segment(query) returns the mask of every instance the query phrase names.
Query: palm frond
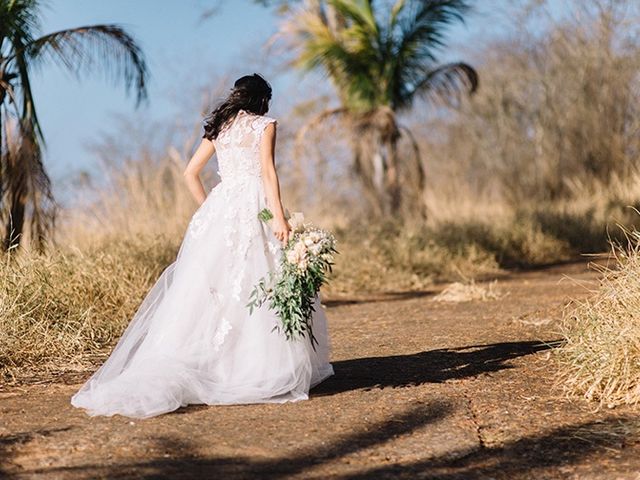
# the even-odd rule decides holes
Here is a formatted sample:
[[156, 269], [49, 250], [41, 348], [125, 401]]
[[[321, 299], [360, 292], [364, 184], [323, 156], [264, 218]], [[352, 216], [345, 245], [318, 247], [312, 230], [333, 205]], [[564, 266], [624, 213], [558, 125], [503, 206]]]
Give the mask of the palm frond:
[[[13, 105], [15, 115], [18, 119], [20, 116], [20, 111], [19, 104], [15, 89], [11, 82], [14, 77], [12, 74], [9, 78], [3, 79], [0, 78], [0, 91], [3, 95], [0, 95], [0, 108], [4, 108], [7, 113], [8, 109], [4, 104], [4, 97], [9, 97], [9, 103]], [[0, 125], [2, 125], [1, 121]]]
[[397, 0], [395, 4], [392, 6], [389, 19], [389, 25], [393, 27], [396, 23], [398, 17], [406, 5], [406, 0]]
[[435, 62], [437, 58], [437, 51], [445, 46], [446, 28], [456, 21], [464, 22], [464, 15], [470, 8], [469, 2], [465, 0], [430, 0], [413, 2], [403, 9], [403, 15], [397, 17], [396, 24], [390, 27], [398, 30], [396, 34], [399, 39], [396, 55], [405, 59], [414, 58]]
[[30, 147], [28, 167], [29, 171], [28, 176], [28, 202], [30, 206], [30, 234], [31, 240], [35, 248], [40, 252], [44, 251], [47, 243], [50, 239], [50, 234], [54, 229], [58, 209], [58, 205], [54, 197], [50, 178], [43, 163], [42, 152], [37, 143], [31, 142], [29, 146]]
[[93, 25], [59, 31], [45, 35], [25, 45], [25, 49], [32, 62], [48, 59], [77, 74], [84, 69], [93, 69], [100, 67], [115, 80], [124, 80], [125, 88], [128, 93], [134, 90], [138, 104], [146, 98], [148, 73], [145, 59], [140, 47], [133, 38], [120, 27], [116, 25]]
[[[37, 14], [41, 4], [40, 0], [0, 0], [0, 44], [5, 39], [19, 38], [27, 42], [33, 40], [33, 36], [40, 28], [39, 18]], [[0, 57], [2, 52], [0, 50]]]
[[468, 64], [460, 63], [437, 67], [437, 54], [445, 43], [446, 28], [453, 22], [461, 21], [469, 8], [468, 0], [395, 0], [386, 16], [375, 11], [372, 0], [327, 0], [326, 9], [332, 8], [343, 21], [343, 27], [337, 30], [329, 27], [324, 14], [312, 9], [303, 10], [289, 21], [288, 33], [293, 34], [299, 54], [294, 64], [307, 70], [317, 69], [325, 71], [336, 86], [343, 104], [352, 110], [361, 112], [372, 111], [381, 106], [401, 108], [411, 105], [414, 94], [425, 93], [428, 88], [433, 87], [432, 97], [452, 98], [464, 90], [474, 91], [478, 82], [477, 73]]
[[[465, 21], [463, 16], [469, 9], [469, 3], [464, 0], [431, 0], [411, 3], [404, 6], [395, 18], [395, 23], [389, 24], [390, 35], [394, 40], [388, 73], [389, 95], [393, 99], [392, 103], [400, 108], [406, 106], [411, 103], [411, 98], [417, 90], [417, 85], [429, 85], [424, 82], [430, 71], [434, 72], [441, 69], [435, 67], [439, 52], [445, 45], [446, 28], [456, 21]], [[442, 73], [451, 70], [444, 65]], [[472, 74], [468, 78], [473, 81]]]
[[371, 0], [331, 0], [330, 3], [335, 10], [337, 15], [341, 17], [344, 21], [345, 25], [338, 34], [344, 46], [353, 56], [357, 57], [359, 62], [367, 66], [369, 70], [375, 69], [380, 63], [381, 28], [378, 24], [372, 5]]
[[296, 133], [294, 145], [294, 157], [300, 157], [300, 153], [302, 146], [302, 144], [308, 131], [314, 129], [328, 118], [332, 116], [344, 115], [347, 111], [343, 106], [338, 108], [333, 108], [324, 110], [317, 114], [305, 123]]
[[[433, 70], [427, 72], [407, 97], [407, 102], [416, 94], [421, 95], [437, 103], [448, 105], [460, 99], [461, 95], [468, 93], [472, 94], [477, 90], [479, 83], [479, 78], [475, 69], [466, 63], [460, 62], [442, 65]], [[400, 108], [408, 105], [399, 105]]]
[[367, 56], [362, 54], [361, 49], [355, 46], [353, 31], [343, 32], [339, 35], [333, 32], [321, 18], [309, 12], [301, 12], [293, 18], [287, 28], [289, 33], [293, 33], [301, 47], [293, 64], [306, 70], [319, 68], [326, 71], [336, 87], [343, 102], [351, 108], [356, 109], [368, 109], [373, 102], [376, 96], [375, 76], [371, 75], [371, 61]]
[[347, 22], [348, 26], [356, 26], [371, 35], [375, 36], [379, 30], [379, 27], [376, 20], [372, 5], [371, 0], [360, 0], [356, 1], [348, 0], [329, 0], [328, 2]]

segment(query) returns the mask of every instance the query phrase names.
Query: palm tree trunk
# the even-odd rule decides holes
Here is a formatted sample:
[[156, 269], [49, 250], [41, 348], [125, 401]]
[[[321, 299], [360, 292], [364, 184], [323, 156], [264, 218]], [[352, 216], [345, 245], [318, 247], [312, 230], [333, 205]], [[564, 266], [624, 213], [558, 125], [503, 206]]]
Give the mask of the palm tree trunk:
[[3, 133], [4, 129], [2, 110], [5, 92], [0, 86], [0, 213], [2, 210], [3, 186], [4, 160], [5, 161], [4, 154], [5, 156], [5, 151], [3, 143], [4, 137]]
[[387, 135], [372, 125], [368, 125], [364, 128], [357, 129], [355, 134], [354, 157], [354, 170], [362, 185], [366, 197], [370, 205], [378, 216], [398, 215], [401, 205], [401, 191], [399, 179], [398, 152], [398, 143], [399, 137], [395, 135]]
[[3, 207], [6, 215], [3, 247], [5, 251], [12, 250], [18, 248], [22, 239], [26, 217], [26, 213], [29, 191], [28, 176], [30, 156], [33, 152], [30, 141], [23, 136], [25, 132], [21, 132], [17, 137], [13, 137], [7, 130], [5, 141], [5, 148], [3, 154], [3, 171], [5, 179], [3, 197], [5, 203]]
[[[5, 234], [5, 238], [3, 244], [5, 251], [18, 248], [19, 247], [24, 227], [27, 198], [27, 188], [25, 175], [23, 170], [19, 168], [16, 162], [16, 158], [7, 158], [7, 176], [10, 180], [9, 191], [9, 215], [6, 221]], [[9, 157], [10, 153], [5, 153]]]
[[384, 212], [384, 203], [381, 199], [380, 191], [375, 182], [371, 159], [370, 144], [366, 136], [356, 136], [355, 142], [353, 146], [354, 156], [354, 173], [361, 183], [365, 199], [372, 210], [375, 216], [382, 216]]
[[419, 145], [410, 129], [406, 127], [400, 127], [400, 131], [409, 141], [411, 146], [413, 159], [413, 168], [409, 175], [412, 181], [410, 188], [414, 189], [416, 204], [413, 210], [424, 220], [426, 220], [428, 211], [427, 207], [426, 190], [426, 166], [423, 160]]
[[[4, 196], [4, 170], [6, 149], [3, 143], [4, 139], [4, 123], [3, 112], [2, 108], [6, 97], [6, 89], [0, 85], [0, 212], [2, 212], [2, 200]], [[4, 73], [0, 70], [0, 79]]]
[[[8, 149], [8, 144], [5, 149], [4, 140], [4, 122], [2, 107], [6, 94], [5, 88], [0, 87], [0, 213], [4, 210], [3, 200], [4, 198], [4, 176], [6, 172], [9, 154]], [[5, 251], [8, 249], [7, 242], [7, 238], [3, 243], [3, 247]], [[9, 230], [4, 231], [9, 233]]]
[[385, 193], [388, 203], [388, 210], [392, 215], [396, 215], [400, 211], [401, 203], [401, 193], [399, 181], [398, 162], [398, 138], [395, 136], [390, 137], [392, 138], [387, 139], [385, 147], [387, 152], [387, 165], [385, 183]]
[[4, 241], [4, 251], [17, 249], [19, 247], [24, 227], [26, 200], [26, 195], [19, 195], [14, 197], [10, 210], [10, 215], [7, 221], [6, 229], [6, 233]]

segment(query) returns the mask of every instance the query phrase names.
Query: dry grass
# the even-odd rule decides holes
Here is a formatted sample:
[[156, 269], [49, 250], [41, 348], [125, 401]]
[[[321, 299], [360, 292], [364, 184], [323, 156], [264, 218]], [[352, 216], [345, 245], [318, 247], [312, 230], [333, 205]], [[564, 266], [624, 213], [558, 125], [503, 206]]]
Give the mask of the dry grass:
[[[155, 157], [140, 151], [138, 157], [130, 158], [104, 165], [100, 174], [101, 184], [95, 185], [90, 181], [76, 189], [73, 207], [63, 211], [59, 227], [56, 231], [56, 244], [63, 247], [71, 246], [83, 250], [111, 238], [130, 239], [134, 240], [141, 236], [164, 236], [178, 241], [184, 232], [189, 219], [197, 207], [185, 186], [182, 173], [186, 160], [177, 157], [177, 153], [170, 151]], [[205, 176], [205, 184], [211, 185], [212, 181], [210, 171]]]
[[18, 380], [30, 370], [65, 370], [88, 354], [93, 354], [110, 345], [119, 337], [151, 284], [175, 254], [175, 244], [165, 238], [145, 237], [134, 240], [104, 239], [97, 245], [84, 251], [74, 250], [53, 253], [43, 256], [33, 255], [12, 259], [6, 258], [0, 268], [0, 374], [4, 381]]
[[627, 236], [627, 246], [616, 245], [613, 250], [617, 264], [613, 268], [599, 267], [602, 272], [601, 286], [588, 301], [580, 303], [564, 322], [562, 332], [566, 343], [557, 353], [563, 375], [563, 382], [568, 394], [581, 396], [598, 402], [600, 406], [612, 407], [625, 404], [640, 405], [640, 231], [626, 232]]
[[449, 285], [441, 292], [432, 299], [436, 302], [447, 302], [456, 303], [474, 301], [485, 301], [498, 299], [503, 296], [496, 288], [497, 281], [491, 282], [487, 284], [479, 284], [472, 281], [467, 283], [455, 282]]
[[[0, 271], [0, 371], [5, 379], [18, 381], [32, 370], [68, 370], [111, 345], [120, 335], [151, 285], [163, 269], [174, 259], [193, 205], [182, 179], [181, 171], [169, 157], [154, 162], [126, 163], [108, 170], [106, 186], [93, 192], [90, 202], [66, 212], [56, 247], [43, 256], [27, 251], [2, 264]], [[334, 278], [326, 293], [412, 289], [422, 288], [435, 282], [479, 278], [493, 275], [506, 265], [555, 261], [569, 254], [568, 246], [516, 215], [492, 212], [483, 223], [460, 216], [458, 221], [433, 220], [430, 224], [377, 223], [336, 229], [341, 253]]]
[[126, 159], [105, 166], [101, 176], [102, 182], [98, 187], [90, 182], [75, 191], [80, 201], [76, 201], [75, 207], [64, 211], [57, 232], [56, 244], [45, 256], [29, 250], [7, 257], [0, 267], [0, 373], [5, 381], [17, 381], [35, 371], [67, 370], [114, 343], [119, 337], [147, 292], [164, 268], [174, 260], [187, 223], [195, 207], [194, 201], [185, 187], [180, 162], [170, 153], [156, 158], [141, 153], [137, 160]]
[[[111, 345], [121, 334], [143, 297], [159, 274], [174, 258], [194, 205], [183, 185], [181, 170], [170, 157], [153, 162], [147, 159], [115, 166], [105, 173], [106, 187], [93, 192], [90, 202], [66, 212], [56, 247], [43, 257], [29, 251], [0, 266], [0, 371], [6, 380], [20, 380], [31, 370], [68, 370]], [[602, 201], [586, 213], [582, 209], [591, 204], [585, 200], [572, 202], [571, 208], [559, 206], [517, 213], [507, 207], [475, 202], [472, 214], [465, 206], [471, 201], [443, 206], [440, 216], [434, 216], [426, 223], [353, 223], [350, 229], [333, 225], [329, 216], [312, 220], [336, 230], [341, 253], [333, 279], [325, 293], [349, 294], [360, 291], [392, 291], [423, 288], [435, 282], [469, 280], [492, 277], [506, 267], [536, 265], [565, 259], [575, 252], [569, 234], [586, 241], [596, 242], [605, 237], [607, 213], [603, 208], [613, 202]], [[492, 296], [492, 292], [483, 292], [480, 297]]]
[[436, 282], [489, 278], [506, 268], [523, 268], [560, 262], [575, 257], [580, 253], [602, 252], [608, 248], [607, 237], [610, 226], [619, 221], [631, 225], [639, 221], [636, 215], [613, 198], [608, 199], [602, 191], [599, 196], [576, 197], [568, 201], [522, 207], [515, 211], [506, 207], [496, 211], [495, 205], [477, 202], [469, 214], [463, 198], [457, 211], [454, 203], [444, 205], [441, 214], [432, 217], [425, 223], [353, 223], [351, 227], [336, 229], [341, 254], [329, 292], [341, 292], [419, 289]]
[[471, 244], [459, 247], [447, 245], [435, 238], [432, 231], [424, 226], [405, 226], [394, 223], [376, 223], [367, 225], [354, 226], [348, 229], [337, 229], [338, 247], [340, 254], [333, 277], [328, 289], [329, 293], [338, 292], [345, 294], [361, 291], [385, 291], [413, 289], [421, 289], [438, 281], [460, 277], [460, 273], [473, 277], [494, 274], [499, 271], [498, 265], [490, 255]]

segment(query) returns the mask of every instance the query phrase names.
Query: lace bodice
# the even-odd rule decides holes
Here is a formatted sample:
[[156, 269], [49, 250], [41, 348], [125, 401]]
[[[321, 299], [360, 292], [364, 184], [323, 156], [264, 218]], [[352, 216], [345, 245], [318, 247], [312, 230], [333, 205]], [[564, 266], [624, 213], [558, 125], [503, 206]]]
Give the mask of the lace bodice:
[[[267, 206], [261, 172], [260, 151], [260, 141], [267, 124], [275, 122], [273, 118], [254, 114], [241, 110], [231, 122], [223, 128], [214, 141], [216, 149], [221, 182], [215, 186], [205, 201], [195, 213], [189, 225], [187, 235], [190, 240], [197, 241], [214, 225], [222, 234], [224, 245], [231, 254], [225, 256], [225, 263], [220, 265], [229, 275], [229, 292], [211, 292], [212, 295], [227, 295], [235, 301], [240, 301], [243, 288], [248, 287], [251, 279], [246, 274], [247, 258], [252, 248], [260, 247], [274, 257], [280, 252], [280, 246], [276, 238], [272, 235], [265, 237], [266, 227], [258, 218], [258, 212]], [[187, 249], [191, 243], [183, 247]]]
[[260, 140], [266, 126], [277, 121], [270, 117], [256, 115], [241, 109], [234, 119], [219, 134], [215, 141], [219, 169], [218, 173], [223, 181], [247, 176], [260, 177], [261, 169], [259, 153]]

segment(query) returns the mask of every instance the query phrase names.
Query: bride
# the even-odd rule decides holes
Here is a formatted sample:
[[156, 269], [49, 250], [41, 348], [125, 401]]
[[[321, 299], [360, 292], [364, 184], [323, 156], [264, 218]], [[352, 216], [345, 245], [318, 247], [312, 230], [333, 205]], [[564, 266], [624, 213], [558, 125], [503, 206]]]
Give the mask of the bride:
[[[326, 319], [317, 298], [313, 327], [318, 343], [314, 349], [308, 339], [289, 340], [274, 328], [280, 320], [266, 305], [250, 314], [246, 306], [253, 286], [275, 267], [291, 230], [283, 211], [274, 160], [276, 121], [266, 115], [271, 97], [271, 86], [259, 74], [239, 78], [228, 97], [207, 118], [203, 139], [184, 171], [186, 184], [200, 206], [191, 219], [176, 259], [161, 275], [146, 297], [107, 360], [71, 399], [72, 405], [85, 409], [89, 415], [123, 415], [136, 418], [146, 418], [168, 412], [189, 404], [232, 404], [294, 401], [307, 399], [310, 388], [332, 375]], [[222, 181], [207, 195], [198, 174], [215, 152]], [[258, 219], [258, 212], [268, 207], [275, 216], [270, 228]]]

